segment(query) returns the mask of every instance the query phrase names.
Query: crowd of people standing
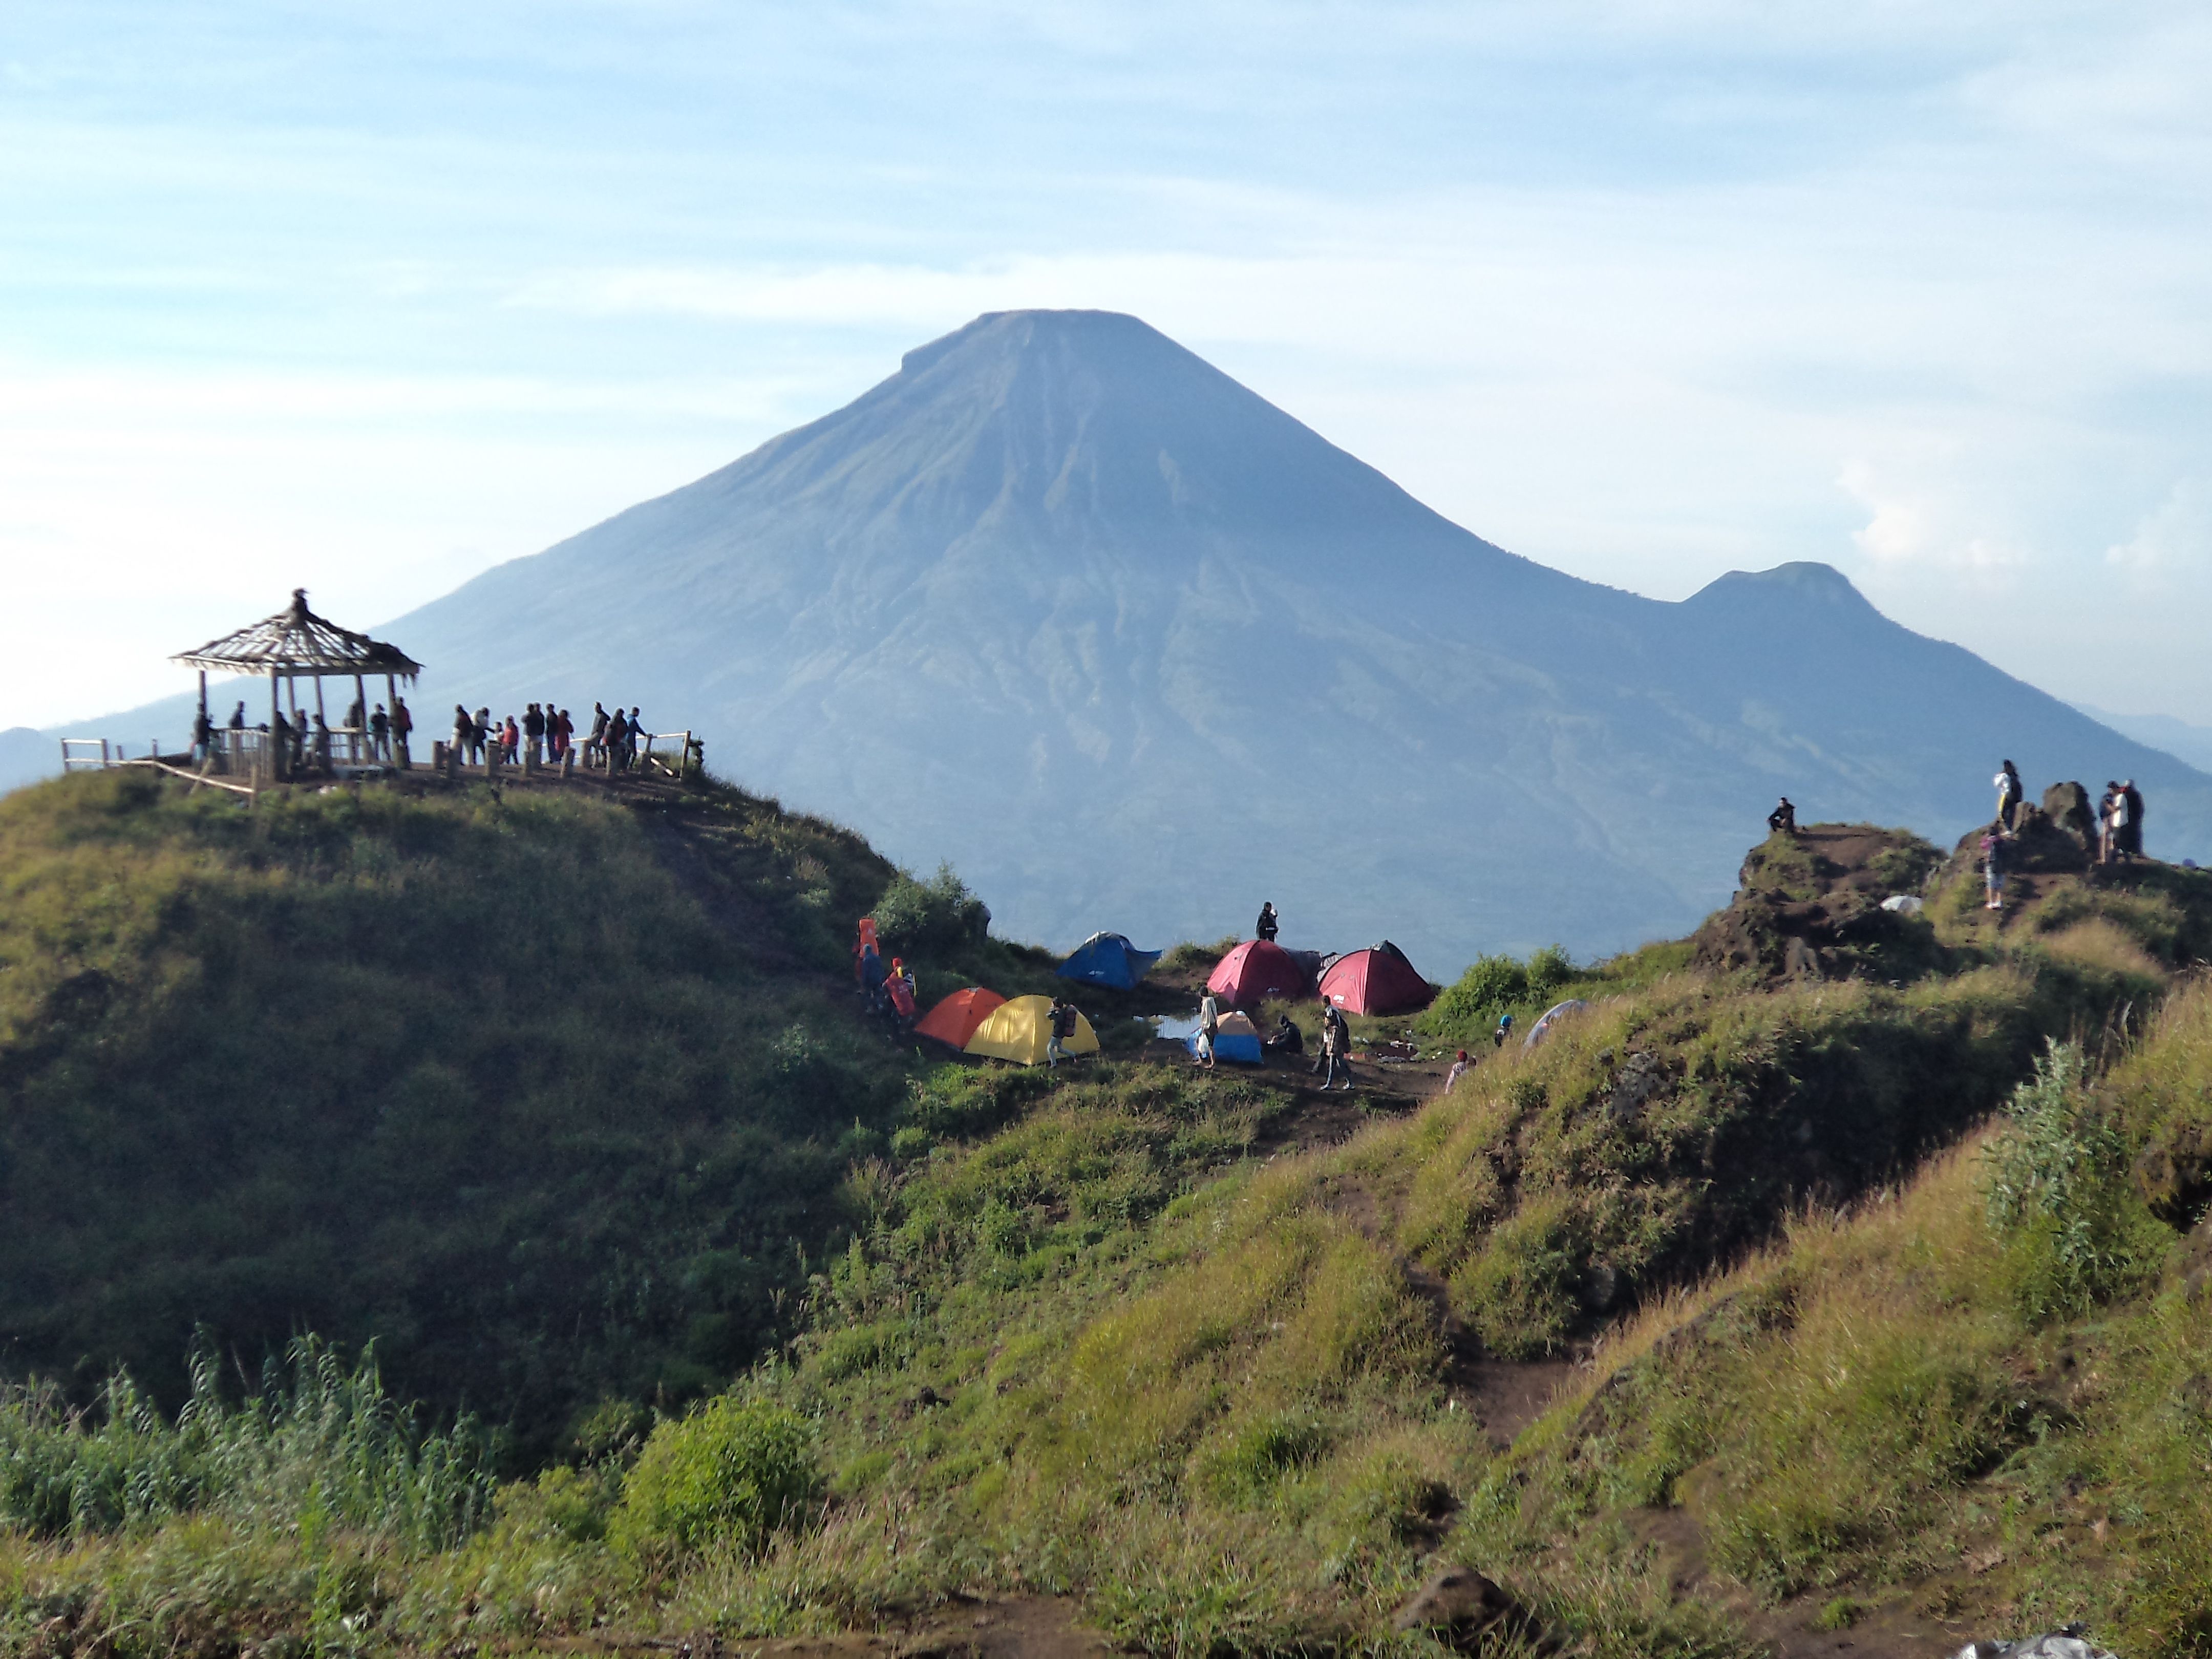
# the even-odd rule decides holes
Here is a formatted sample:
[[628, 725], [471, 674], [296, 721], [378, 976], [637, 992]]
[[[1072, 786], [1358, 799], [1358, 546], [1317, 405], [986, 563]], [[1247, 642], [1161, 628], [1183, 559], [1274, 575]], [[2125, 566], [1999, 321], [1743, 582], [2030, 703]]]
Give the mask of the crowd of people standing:
[[590, 725], [579, 744], [576, 723], [569, 711], [548, 700], [545, 703], [530, 702], [520, 718], [511, 713], [502, 720], [495, 720], [488, 705], [471, 713], [463, 703], [455, 705], [451, 738], [452, 751], [461, 764], [483, 765], [488, 755], [501, 764], [561, 765], [573, 750], [580, 766], [617, 775], [636, 768], [641, 739], [646, 733], [639, 707], [632, 706], [625, 714], [619, 702], [611, 713], [595, 702]]
[[[271, 710], [271, 720], [248, 725], [245, 702], [237, 702], [223, 729], [232, 732], [257, 732], [267, 738], [275, 773], [279, 778], [332, 774], [338, 764], [390, 765], [406, 762], [414, 720], [404, 700], [395, 696], [389, 711], [380, 701], [370, 708], [358, 698], [349, 706], [343, 726], [332, 728], [319, 708], [311, 712], [295, 708], [289, 719], [282, 707]], [[191, 757], [197, 763], [209, 762], [217, 747], [216, 727], [204, 702], [194, 715]]]

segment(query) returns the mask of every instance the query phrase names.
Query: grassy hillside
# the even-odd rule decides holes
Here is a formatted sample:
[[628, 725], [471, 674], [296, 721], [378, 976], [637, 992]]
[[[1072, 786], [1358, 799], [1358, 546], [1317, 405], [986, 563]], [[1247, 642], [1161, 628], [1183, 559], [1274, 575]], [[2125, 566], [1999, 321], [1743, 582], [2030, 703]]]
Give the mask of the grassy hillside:
[[[304, 1330], [356, 1349], [373, 1338], [392, 1386], [446, 1413], [465, 1406], [544, 1449], [605, 1401], [680, 1400], [726, 1380], [791, 1323], [796, 1289], [846, 1221], [836, 1194], [854, 1150], [875, 1146], [903, 1103], [912, 1060], [858, 1021], [843, 941], [896, 873], [851, 835], [723, 790], [612, 799], [580, 792], [290, 793], [243, 807], [138, 775], [102, 774], [20, 791], [0, 801], [0, 1328], [7, 1367], [93, 1384], [119, 1362], [173, 1407], [196, 1334], [253, 1364]], [[989, 964], [998, 980], [1035, 971], [1010, 960]]]
[[[0, 1445], [46, 1484], [0, 1488], [11, 1522], [3, 1631], [42, 1651], [219, 1650], [264, 1638], [360, 1650], [830, 1631], [911, 1620], [957, 1594], [1065, 1594], [1121, 1640], [1157, 1652], [1438, 1650], [1433, 1636], [1393, 1632], [1391, 1613], [1441, 1562], [1468, 1563], [1505, 1586], [1526, 1613], [1490, 1645], [1626, 1656], [1863, 1650], [1913, 1654], [2078, 1618], [2133, 1656], [2212, 1653], [2212, 1516], [2200, 1473], [2212, 1460], [2203, 1210], [2212, 1183], [2212, 999], [2191, 964], [2212, 915], [2212, 878], [2155, 868], [2101, 887], [2041, 879], [2002, 918], [1980, 908], [1975, 872], [1905, 838], [1862, 836], [1844, 865], [1775, 843], [1748, 864], [1736, 905], [1700, 939], [1598, 964], [1480, 963], [1425, 1020], [1449, 1044], [1571, 995], [1591, 1004], [1534, 1048], [1491, 1049], [1458, 1088], [1412, 1112], [1378, 1111], [1347, 1137], [1312, 1133], [1319, 1103], [1286, 1079], [1111, 1059], [1067, 1081], [951, 1064], [910, 1072], [830, 1159], [840, 1233], [821, 1233], [788, 1301], [791, 1337], [705, 1409], [602, 1424], [589, 1444], [495, 1491], [461, 1437], [328, 1436], [343, 1468], [390, 1468], [391, 1504], [317, 1510], [312, 1455], [283, 1437], [308, 1384], [274, 1378], [256, 1406], [209, 1406], [244, 1474], [169, 1484], [138, 1518], [33, 1498], [191, 1463], [196, 1428], [116, 1406], [72, 1424], [35, 1395], [0, 1402]], [[1923, 888], [1919, 916], [1879, 910], [1896, 885]], [[836, 1059], [858, 1088], [881, 1075], [859, 1049]], [[427, 1466], [443, 1510], [410, 1498]]]

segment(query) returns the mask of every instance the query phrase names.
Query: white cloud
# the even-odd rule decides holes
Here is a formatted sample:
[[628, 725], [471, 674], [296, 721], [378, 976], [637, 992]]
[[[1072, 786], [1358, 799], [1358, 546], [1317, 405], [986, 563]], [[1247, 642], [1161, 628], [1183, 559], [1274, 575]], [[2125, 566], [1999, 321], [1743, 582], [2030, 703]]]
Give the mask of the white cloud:
[[2105, 550], [2104, 562], [2127, 573], [2139, 586], [2154, 589], [2171, 587], [2182, 577], [2201, 575], [2212, 569], [2212, 495], [2201, 482], [2186, 479], [2175, 483], [2158, 507], [2140, 519], [2130, 538]]

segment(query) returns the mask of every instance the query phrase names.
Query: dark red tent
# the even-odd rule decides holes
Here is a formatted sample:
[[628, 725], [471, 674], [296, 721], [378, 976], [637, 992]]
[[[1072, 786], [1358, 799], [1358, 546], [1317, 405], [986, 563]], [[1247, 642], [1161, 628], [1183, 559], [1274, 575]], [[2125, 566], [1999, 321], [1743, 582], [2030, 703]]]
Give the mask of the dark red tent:
[[1298, 998], [1307, 994], [1307, 976], [1288, 952], [1272, 942], [1255, 940], [1240, 944], [1223, 957], [1207, 981], [1207, 990], [1233, 1007], [1255, 1007], [1267, 998]]
[[1386, 940], [1376, 946], [1342, 955], [1324, 972], [1318, 988], [1322, 999], [1352, 1014], [1382, 1015], [1413, 1012], [1428, 1006], [1436, 994], [1395, 945]]

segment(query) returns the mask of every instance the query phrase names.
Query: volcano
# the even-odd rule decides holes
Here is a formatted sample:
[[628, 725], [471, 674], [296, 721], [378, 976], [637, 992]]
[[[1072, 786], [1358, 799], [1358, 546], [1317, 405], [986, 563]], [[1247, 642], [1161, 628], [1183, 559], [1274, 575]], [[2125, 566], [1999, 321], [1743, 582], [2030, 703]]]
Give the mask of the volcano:
[[898, 372], [850, 404], [726, 466], [377, 629], [432, 667], [414, 708], [427, 736], [456, 701], [501, 713], [550, 696], [582, 716], [595, 700], [642, 706], [649, 726], [703, 731], [712, 768], [758, 792], [848, 822], [911, 866], [951, 860], [1011, 934], [1066, 945], [1104, 927], [1152, 942], [1238, 932], [1272, 898], [1292, 945], [1336, 948], [1388, 934], [1437, 972], [1481, 951], [1560, 939], [1583, 951], [1682, 931], [1727, 896], [1738, 856], [1780, 793], [1803, 817], [1901, 823], [1944, 840], [1989, 813], [1987, 778], [2009, 756], [2033, 782], [2132, 774], [2152, 799], [2151, 839], [2171, 852], [2212, 848], [2212, 780], [2117, 734], [1970, 654], [1888, 623], [1834, 569], [1809, 562], [1725, 577], [1681, 604], [1662, 603], [1575, 579], [1501, 550], [1431, 511], [1380, 474], [1134, 317], [1090, 311], [993, 313], [906, 356]]

